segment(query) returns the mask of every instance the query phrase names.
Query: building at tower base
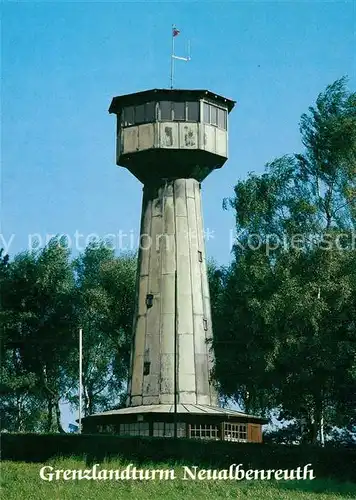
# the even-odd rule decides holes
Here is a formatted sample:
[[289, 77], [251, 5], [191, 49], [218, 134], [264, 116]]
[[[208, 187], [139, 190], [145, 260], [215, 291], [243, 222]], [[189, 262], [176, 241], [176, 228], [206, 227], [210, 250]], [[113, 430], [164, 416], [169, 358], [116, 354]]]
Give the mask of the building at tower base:
[[145, 405], [114, 410], [96, 414], [84, 419], [83, 432], [94, 433], [105, 433], [134, 436], [147, 436], [173, 438], [176, 426], [178, 438], [185, 438], [228, 441], [237, 442], [262, 442], [262, 424], [266, 422], [259, 417], [255, 417], [247, 414], [232, 410], [206, 405], [178, 404], [176, 415], [174, 409], [174, 405], [162, 404], [158, 405]]

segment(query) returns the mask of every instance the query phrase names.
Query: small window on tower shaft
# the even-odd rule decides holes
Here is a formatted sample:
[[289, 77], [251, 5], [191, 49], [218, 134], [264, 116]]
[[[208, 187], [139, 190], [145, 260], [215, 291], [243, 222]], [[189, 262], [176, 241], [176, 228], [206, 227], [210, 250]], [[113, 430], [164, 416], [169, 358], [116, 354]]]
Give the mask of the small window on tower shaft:
[[149, 308], [153, 306], [153, 301], [154, 297], [153, 294], [147, 294], [146, 297], [146, 306]]

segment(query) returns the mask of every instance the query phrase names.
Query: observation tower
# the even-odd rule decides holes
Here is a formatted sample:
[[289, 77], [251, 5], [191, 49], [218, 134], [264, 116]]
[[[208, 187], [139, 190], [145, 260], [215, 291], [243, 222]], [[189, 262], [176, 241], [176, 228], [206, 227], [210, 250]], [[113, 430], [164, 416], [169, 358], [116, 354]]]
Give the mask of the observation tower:
[[117, 116], [117, 165], [127, 168], [143, 185], [143, 194], [131, 362], [126, 408], [104, 412], [83, 418], [83, 430], [90, 432], [110, 432], [123, 435], [181, 437], [238, 441], [261, 442], [262, 418], [219, 407], [217, 392], [211, 378], [214, 356], [211, 345], [213, 335], [202, 217], [201, 182], [213, 171], [222, 167], [228, 158], [228, 116], [234, 106], [234, 101], [207, 90], [154, 89], [113, 98], [108, 112]]

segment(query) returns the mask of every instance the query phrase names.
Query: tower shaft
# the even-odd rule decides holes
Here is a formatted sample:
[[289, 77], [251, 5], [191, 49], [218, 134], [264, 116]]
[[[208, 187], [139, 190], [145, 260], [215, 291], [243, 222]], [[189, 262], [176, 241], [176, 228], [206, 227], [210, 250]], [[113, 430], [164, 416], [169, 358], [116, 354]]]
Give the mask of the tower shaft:
[[267, 422], [259, 417], [247, 415], [237, 411], [219, 408], [217, 392], [210, 378], [213, 365], [211, 308], [204, 243], [200, 184], [213, 170], [221, 168], [225, 164], [228, 154], [228, 115], [235, 105], [234, 101], [206, 90], [153, 89], [114, 97], [108, 111], [117, 115], [116, 161], [119, 166], [127, 168], [144, 186], [141, 225], [130, 372], [126, 407], [95, 414], [84, 418], [84, 427], [87, 432], [108, 432], [122, 435], [243, 441], [262, 441], [261, 424]]
[[197, 180], [190, 178], [154, 182], [144, 185], [141, 225], [133, 341], [131, 356], [131, 368], [127, 406], [174, 404], [175, 392], [179, 403], [217, 405], [217, 394], [210, 380], [210, 373], [213, 363], [213, 353], [208, 342], [212, 335], [211, 313], [204, 240], [200, 185]]

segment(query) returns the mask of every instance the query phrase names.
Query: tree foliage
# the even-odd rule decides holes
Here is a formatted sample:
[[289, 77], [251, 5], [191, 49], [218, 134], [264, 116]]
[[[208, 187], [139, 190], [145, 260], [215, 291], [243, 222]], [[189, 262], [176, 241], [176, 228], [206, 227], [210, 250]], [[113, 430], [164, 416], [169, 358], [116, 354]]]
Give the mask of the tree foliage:
[[[72, 298], [74, 282], [68, 257], [69, 253], [55, 238], [41, 252], [26, 252], [15, 257], [14, 261], [10, 264], [2, 291], [5, 320], [3, 345], [5, 362], [3, 369], [8, 365], [7, 390], [15, 389], [24, 403], [22, 391], [27, 391], [27, 399], [32, 396], [32, 401], [38, 400], [38, 404], [46, 405], [47, 415], [45, 429], [48, 433], [54, 429], [61, 431], [59, 404], [68, 384], [67, 378], [73, 344], [73, 318], [74, 312]], [[22, 411], [19, 406], [18, 411]]]
[[90, 246], [72, 262], [64, 241], [54, 238], [41, 250], [21, 253], [12, 260], [0, 253], [1, 318], [2, 322], [1, 367], [1, 407], [2, 427], [9, 430], [32, 431], [63, 431], [61, 423], [61, 403], [70, 402], [74, 408], [78, 406], [78, 332], [81, 326], [84, 332], [83, 369], [85, 415], [118, 403], [120, 394], [124, 390], [127, 376], [136, 266], [134, 256], [128, 255], [117, 257], [102, 244]]
[[[236, 183], [233, 196], [224, 202], [224, 207], [234, 210], [237, 236], [231, 264], [223, 268], [213, 261], [208, 264], [216, 362], [213, 374], [219, 385], [222, 398], [232, 398], [246, 411], [267, 416], [275, 411], [290, 424], [278, 435], [270, 434], [270, 439], [282, 442], [308, 441], [314, 443], [327, 432], [334, 440], [338, 432], [345, 442], [350, 440], [350, 432], [356, 424], [356, 95], [347, 89], [347, 81], [343, 78], [328, 86], [301, 118], [300, 129], [303, 150], [297, 154], [287, 154], [268, 163], [262, 176], [250, 173], [247, 179]], [[2, 427], [12, 431], [61, 431], [61, 403], [69, 402], [76, 411], [78, 407], [78, 330], [83, 329], [83, 387], [85, 415], [120, 405], [125, 395], [130, 353], [136, 274], [136, 255], [117, 255], [102, 243], [89, 245], [74, 261], [62, 240], [55, 238], [41, 250], [17, 254], [12, 260], [0, 250], [1, 382], [0, 386]]]
[[322, 431], [335, 425], [347, 426], [355, 422], [356, 371], [356, 317], [355, 313], [356, 279], [355, 236], [356, 178], [356, 94], [348, 91], [345, 79], [339, 79], [318, 96], [314, 107], [301, 117], [300, 130], [304, 150], [301, 154], [286, 155], [269, 163], [262, 175], [250, 174], [246, 180], [238, 182], [234, 189], [234, 196], [224, 203], [235, 211], [237, 240], [233, 252], [234, 258], [228, 270], [224, 272], [218, 310], [214, 317], [216, 362], [215, 375], [223, 393], [235, 398], [246, 410], [266, 414], [273, 408], [279, 408], [281, 418], [298, 420], [304, 440], [315, 442]]
[[116, 401], [124, 390], [128, 374], [129, 353], [134, 301], [136, 260], [134, 255], [128, 255], [123, 258], [117, 259], [113, 251], [102, 244], [88, 246], [83, 254], [74, 261], [74, 266], [77, 286], [76, 291], [80, 326], [84, 329], [83, 346], [83, 379], [85, 416], [97, 411], [106, 409]]

